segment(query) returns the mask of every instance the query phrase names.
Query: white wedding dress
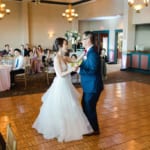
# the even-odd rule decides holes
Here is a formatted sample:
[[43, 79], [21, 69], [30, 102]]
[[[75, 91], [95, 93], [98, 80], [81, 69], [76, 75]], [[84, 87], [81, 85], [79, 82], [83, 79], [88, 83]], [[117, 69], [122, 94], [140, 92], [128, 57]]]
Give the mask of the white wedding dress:
[[[72, 84], [71, 80], [70, 75], [67, 75], [63, 77], [60, 76], [55, 65], [55, 61], [54, 64], [54, 68], [56, 72], [56, 76], [54, 79], [52, 84], [45, 94], [42, 97], [42, 101], [43, 103], [40, 109], [40, 112], [34, 123], [32, 127], [36, 129], [39, 133], [43, 134], [44, 138], [46, 139], [50, 139], [57, 138], [58, 142], [77, 140], [82, 139], [83, 134], [87, 134], [93, 132], [93, 130], [86, 117], [84, 114], [79, 102], [79, 94], [75, 88]], [[63, 62], [61, 67], [62, 67], [64, 72], [67, 68], [67, 65]]]

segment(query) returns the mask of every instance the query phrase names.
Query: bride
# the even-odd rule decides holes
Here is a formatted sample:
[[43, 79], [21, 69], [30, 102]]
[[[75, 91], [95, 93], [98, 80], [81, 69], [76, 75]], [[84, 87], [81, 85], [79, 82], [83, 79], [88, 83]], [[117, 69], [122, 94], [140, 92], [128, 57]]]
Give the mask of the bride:
[[[58, 142], [78, 140], [82, 139], [84, 134], [88, 134], [93, 132], [93, 130], [86, 117], [84, 114], [79, 102], [79, 94], [75, 88], [72, 84], [70, 76], [71, 71], [76, 71], [76, 68], [72, 68], [68, 69], [67, 67], [67, 63], [70, 62], [75, 62], [75, 59], [74, 61], [70, 58], [69, 57], [65, 57], [64, 55], [67, 49], [68, 43], [64, 38], [57, 38], [55, 41], [55, 46], [58, 51], [54, 59], [54, 68], [56, 73], [56, 77], [55, 77], [51, 86], [50, 87], [42, 97], [42, 101], [43, 103], [40, 109], [40, 112], [34, 123], [32, 127], [36, 129], [39, 133], [43, 134], [44, 138], [46, 139], [50, 139], [57, 138]], [[79, 56], [79, 57], [76, 61], [76, 62], [82, 59], [84, 55], [84, 53]]]

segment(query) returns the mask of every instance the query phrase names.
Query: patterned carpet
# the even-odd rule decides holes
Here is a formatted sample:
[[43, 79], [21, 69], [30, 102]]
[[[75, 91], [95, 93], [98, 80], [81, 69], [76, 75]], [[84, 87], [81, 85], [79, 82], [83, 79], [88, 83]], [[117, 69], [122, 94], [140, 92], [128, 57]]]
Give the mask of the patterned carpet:
[[30, 94], [44, 92], [48, 87], [47, 83], [46, 82], [46, 77], [45, 73], [40, 73], [36, 74], [28, 75], [27, 82], [27, 87], [25, 90], [24, 86], [24, 82], [20, 81], [16, 82], [16, 85], [9, 90], [2, 92], [0, 92], [0, 97], [7, 97], [21, 95]]
[[114, 72], [108, 73], [108, 77], [107, 80], [104, 81], [105, 84], [108, 84], [120, 82], [124, 82], [133, 81], [140, 82], [148, 84], [150, 84], [150, 74], [143, 73], [130, 71], [118, 71]]
[[[0, 98], [3, 97], [8, 97], [21, 95], [37, 93], [42, 93], [46, 91], [50, 85], [48, 86], [46, 81], [46, 77], [45, 73], [37, 73], [39, 74], [29, 75], [27, 83], [27, 87], [28, 88], [24, 89], [24, 83], [22, 82], [17, 82], [16, 85], [9, 90], [8, 91], [0, 92]], [[150, 84], [150, 76], [149, 74], [145, 74], [136, 72], [122, 71], [113, 71], [115, 72], [110, 72], [107, 74], [107, 78], [104, 82], [104, 84], [110, 84], [120, 82], [134, 81], [141, 82], [148, 84]], [[76, 87], [80, 87], [80, 84], [75, 84]]]

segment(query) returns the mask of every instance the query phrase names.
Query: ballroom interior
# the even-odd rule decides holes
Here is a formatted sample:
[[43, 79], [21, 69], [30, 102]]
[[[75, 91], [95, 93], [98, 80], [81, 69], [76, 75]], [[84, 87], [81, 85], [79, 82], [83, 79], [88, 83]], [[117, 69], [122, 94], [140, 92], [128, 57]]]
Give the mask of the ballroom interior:
[[[111, 72], [133, 72], [132, 77], [138, 73], [145, 75], [148, 80], [150, 79], [150, 19], [149, 15], [150, 11], [150, 4], [149, 0], [62, 0], [0, 0], [0, 51], [1, 52], [8, 43], [11, 49], [20, 48], [21, 45], [29, 44], [30, 48], [40, 45], [43, 49], [48, 49], [53, 50], [53, 43], [57, 37], [63, 37], [68, 39], [69, 47], [72, 53], [80, 53], [84, 48], [75, 46], [81, 41], [81, 35], [88, 30], [94, 32], [95, 38], [95, 45], [97, 46], [99, 54], [101, 55], [101, 50], [105, 48], [108, 61], [106, 65], [108, 77]], [[39, 75], [31, 74], [34, 76], [43, 78], [36, 81], [45, 83], [44, 89], [39, 92], [32, 93], [32, 89], [30, 89], [30, 84], [28, 79], [18, 88], [25, 88], [24, 91], [30, 91], [23, 94], [7, 95], [7, 91], [11, 91], [10, 79], [5, 82], [7, 76], [4, 73], [6, 58], [0, 55], [0, 132], [4, 141], [0, 138], [0, 149], [4, 150], [4, 142], [11, 144], [9, 150], [150, 150], [150, 95], [149, 91], [150, 85], [149, 83], [142, 82], [142, 78], [137, 81], [127, 81], [115, 82], [108, 84], [104, 84], [104, 89], [99, 99], [97, 106], [98, 123], [101, 130], [100, 135], [86, 136], [81, 140], [59, 143], [56, 139], [48, 140], [44, 139], [44, 137], [31, 127], [40, 110], [40, 106], [42, 105], [41, 98], [44, 92], [50, 85], [49, 78], [53, 80], [54, 76], [53, 72], [49, 75], [49, 70], [45, 72], [45, 68], [39, 71]], [[68, 18], [66, 9], [73, 9], [74, 15]], [[8, 125], [11, 124], [11, 131], [10, 140], [8, 140]], [[81, 86], [75, 86], [82, 96], [82, 90]], [[11, 71], [7, 69], [7, 74]], [[119, 80], [119, 76], [114, 77]], [[2, 3], [6, 4], [4, 8]], [[44, 72], [44, 76], [40, 75]], [[70, 37], [66, 36], [68, 33]], [[8, 84], [6, 88], [2, 89], [7, 85]], [[107, 77], [104, 79], [107, 81]], [[9, 58], [9, 63], [11, 62]]]

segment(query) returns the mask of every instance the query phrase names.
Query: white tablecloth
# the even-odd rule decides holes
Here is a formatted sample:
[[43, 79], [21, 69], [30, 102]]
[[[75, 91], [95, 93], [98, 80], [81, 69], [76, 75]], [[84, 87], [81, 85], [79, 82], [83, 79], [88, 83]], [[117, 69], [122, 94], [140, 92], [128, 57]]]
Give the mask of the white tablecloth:
[[0, 92], [3, 91], [10, 89], [10, 77], [11, 65], [0, 65]]

